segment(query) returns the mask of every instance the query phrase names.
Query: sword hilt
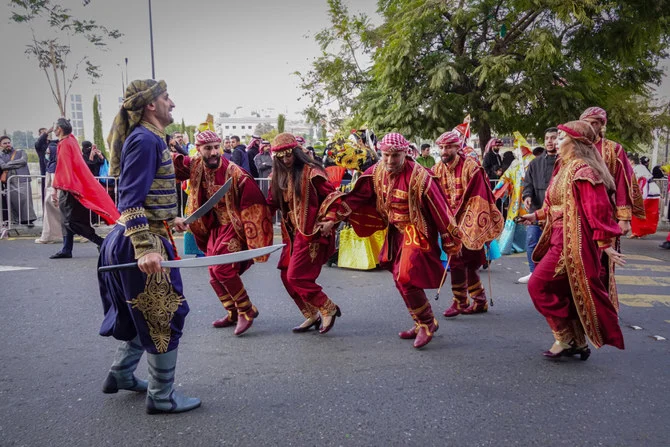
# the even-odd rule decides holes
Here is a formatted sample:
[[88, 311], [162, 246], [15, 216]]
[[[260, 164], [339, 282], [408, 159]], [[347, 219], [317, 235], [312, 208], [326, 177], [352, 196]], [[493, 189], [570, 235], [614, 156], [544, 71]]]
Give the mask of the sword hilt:
[[116, 270], [123, 270], [127, 269], [138, 268], [138, 266], [137, 261], [133, 263], [122, 264], [114, 265], [102, 266], [98, 268], [98, 272], [108, 272]]

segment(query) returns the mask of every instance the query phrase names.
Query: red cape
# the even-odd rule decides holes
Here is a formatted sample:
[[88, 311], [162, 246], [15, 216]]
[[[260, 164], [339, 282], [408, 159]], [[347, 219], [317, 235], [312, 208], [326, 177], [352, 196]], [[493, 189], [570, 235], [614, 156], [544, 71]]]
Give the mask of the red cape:
[[103, 186], [97, 181], [86, 164], [76, 138], [71, 134], [59, 142], [57, 149], [57, 165], [53, 183], [53, 188], [70, 192], [83, 206], [97, 213], [109, 224], [113, 224], [119, 219], [120, 215], [114, 203]]

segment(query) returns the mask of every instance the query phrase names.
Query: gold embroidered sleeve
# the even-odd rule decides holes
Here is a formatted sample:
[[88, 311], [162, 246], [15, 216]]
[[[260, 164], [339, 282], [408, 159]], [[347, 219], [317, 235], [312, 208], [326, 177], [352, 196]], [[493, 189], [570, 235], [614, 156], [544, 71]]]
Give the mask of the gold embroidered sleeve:
[[625, 206], [618, 206], [616, 212], [616, 217], [618, 221], [630, 221], [632, 218], [632, 207], [627, 205]]
[[143, 206], [137, 208], [131, 208], [127, 209], [122, 212], [120, 221], [127, 227], [123, 235], [130, 238], [135, 252], [135, 260], [149, 253], [161, 253], [162, 249], [162, 245], [159, 237], [151, 233]]

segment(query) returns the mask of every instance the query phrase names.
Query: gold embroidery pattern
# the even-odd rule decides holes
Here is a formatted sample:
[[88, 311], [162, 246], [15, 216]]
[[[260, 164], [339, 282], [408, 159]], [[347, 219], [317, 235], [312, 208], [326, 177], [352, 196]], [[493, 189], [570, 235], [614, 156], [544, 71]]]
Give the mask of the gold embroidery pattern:
[[309, 244], [309, 255], [312, 262], [312, 263], [315, 262], [316, 258], [317, 258], [320, 246], [321, 245], [317, 242], [313, 242]]
[[228, 247], [228, 252], [233, 253], [238, 252], [241, 250], [242, 246], [241, 241], [235, 238], [233, 238], [227, 243]]
[[[173, 192], [169, 194], [148, 194], [145, 199], [145, 212], [147, 219], [160, 221], [165, 220], [170, 221], [177, 217], [177, 198], [174, 179], [155, 178], [159, 177], [174, 176], [175, 171], [170, 152], [166, 145], [161, 154], [161, 165], [158, 166], [150, 190], [172, 190]], [[173, 205], [169, 208], [162, 208], [166, 205]], [[160, 208], [151, 208], [156, 205], [162, 206]]]
[[135, 298], [129, 302], [134, 309], [138, 309], [143, 315], [149, 329], [149, 333], [156, 349], [159, 353], [163, 353], [167, 352], [171, 336], [171, 322], [175, 313], [185, 299], [175, 292], [169, 279], [169, 273], [161, 272], [162, 273], [148, 275], [147, 278], [144, 291]]
[[[569, 185], [563, 189], [563, 202], [565, 207], [563, 228], [564, 244], [564, 255], [566, 271], [569, 280], [574, 302], [579, 316], [586, 333], [596, 347], [603, 346], [602, 334], [599, 325], [595, 308], [581, 254], [582, 244], [582, 225], [578, 215], [576, 199], [572, 185]], [[568, 163], [568, 165], [561, 168], [566, 170], [564, 181], [571, 182], [578, 170], [586, 165], [581, 160], [575, 160]]]

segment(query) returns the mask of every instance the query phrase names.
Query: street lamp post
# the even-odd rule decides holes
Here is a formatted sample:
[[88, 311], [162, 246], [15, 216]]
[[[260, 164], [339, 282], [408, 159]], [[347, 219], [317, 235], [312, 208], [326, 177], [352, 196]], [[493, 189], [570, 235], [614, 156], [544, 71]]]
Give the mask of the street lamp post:
[[150, 37], [151, 58], [152, 78], [152, 79], [156, 79], [155, 78], [154, 53], [153, 38], [152, 13], [151, 0], [148, 0], [149, 12]]

